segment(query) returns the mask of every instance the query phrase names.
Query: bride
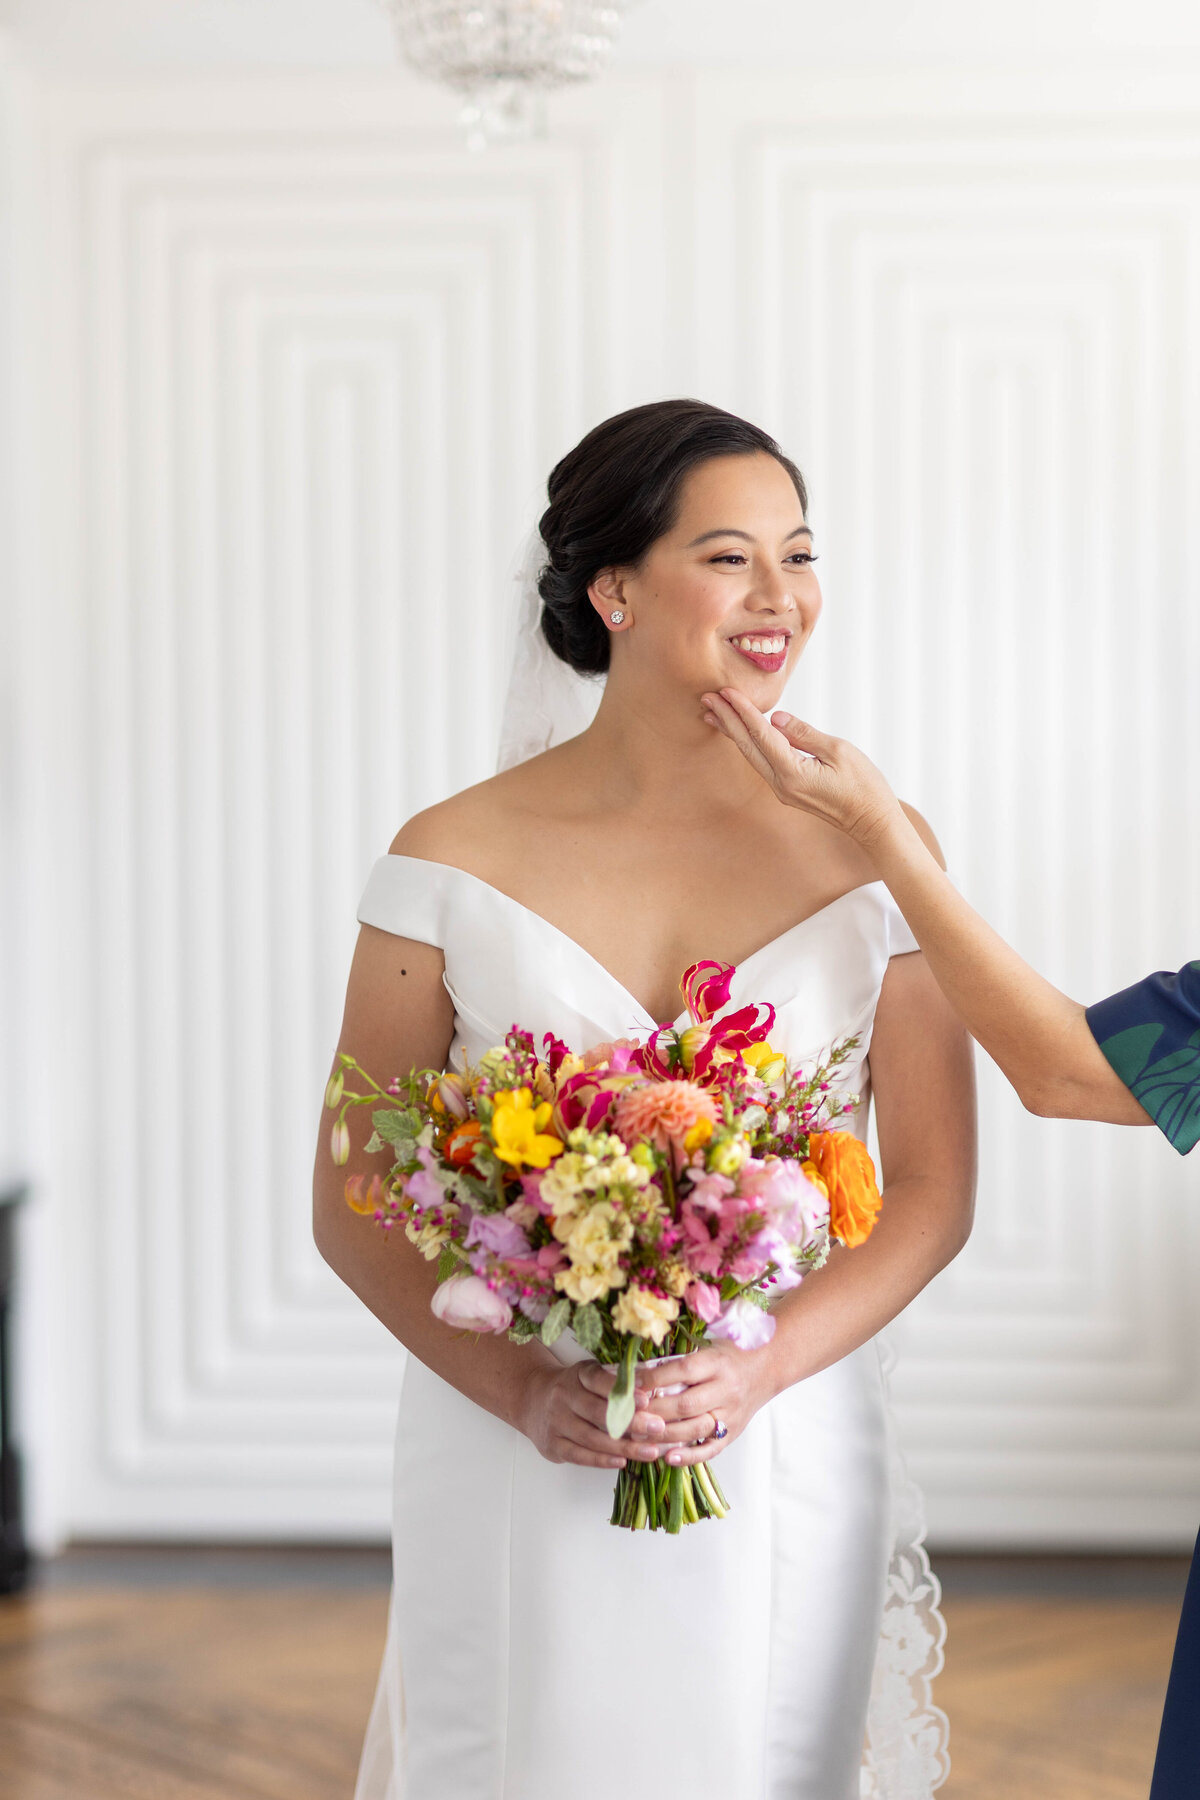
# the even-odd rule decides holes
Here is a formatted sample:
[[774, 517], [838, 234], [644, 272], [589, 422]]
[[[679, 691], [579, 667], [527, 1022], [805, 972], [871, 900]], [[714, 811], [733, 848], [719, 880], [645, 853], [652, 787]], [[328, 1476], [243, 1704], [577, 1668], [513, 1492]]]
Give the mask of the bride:
[[[429, 1311], [435, 1271], [405, 1240], [370, 1229], [342, 1203], [346, 1175], [379, 1167], [358, 1142], [348, 1168], [333, 1168], [323, 1129], [315, 1179], [315, 1237], [326, 1260], [408, 1349], [396, 1446], [393, 1591], [388, 1644], [360, 1770], [356, 1800], [676, 1800], [924, 1800], [945, 1776], [945, 1720], [929, 1702], [928, 1677], [941, 1663], [937, 1596], [892, 1454], [876, 1335], [960, 1249], [969, 1231], [974, 1177], [973, 1094], [969, 1045], [882, 884], [850, 839], [806, 814], [781, 807], [734, 745], [706, 721], [700, 696], [733, 685], [769, 711], [815, 629], [822, 605], [802, 475], [762, 430], [704, 403], [672, 400], [636, 408], [599, 425], [553, 469], [541, 532], [541, 632], [561, 665], [607, 682], [590, 726], [408, 821], [369, 876], [339, 1045], [383, 1077], [484, 1052], [516, 1022], [584, 1050], [678, 1015], [680, 972], [702, 958], [737, 965], [730, 1005], [769, 1000], [777, 1009], [775, 1047], [807, 1064], [848, 1033], [860, 1040], [843, 1073], [861, 1136], [873, 1096], [886, 1198], [876, 1232], [776, 1302], [777, 1332], [754, 1352], [715, 1342], [681, 1364], [682, 1392], [659, 1392], [645, 1369], [633, 1426], [614, 1444], [602, 1422], [611, 1377], [561, 1338], [554, 1348], [454, 1333]], [[717, 1458], [733, 1512], [672, 1539], [610, 1529], [612, 1472], [628, 1460]]]

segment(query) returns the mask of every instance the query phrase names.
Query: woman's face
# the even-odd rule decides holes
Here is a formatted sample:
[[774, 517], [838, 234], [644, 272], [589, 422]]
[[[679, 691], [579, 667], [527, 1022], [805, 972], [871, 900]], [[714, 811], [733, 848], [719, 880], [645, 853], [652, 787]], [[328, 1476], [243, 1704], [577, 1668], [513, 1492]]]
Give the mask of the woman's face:
[[612, 668], [653, 672], [655, 678], [700, 694], [733, 685], [764, 710], [774, 706], [816, 623], [823, 602], [814, 568], [813, 544], [793, 482], [785, 469], [768, 453], [716, 457], [694, 468], [682, 486], [677, 520], [671, 530], [652, 545], [638, 569], [605, 571], [593, 585], [592, 596], [607, 624], [615, 606], [626, 615], [612, 637]]

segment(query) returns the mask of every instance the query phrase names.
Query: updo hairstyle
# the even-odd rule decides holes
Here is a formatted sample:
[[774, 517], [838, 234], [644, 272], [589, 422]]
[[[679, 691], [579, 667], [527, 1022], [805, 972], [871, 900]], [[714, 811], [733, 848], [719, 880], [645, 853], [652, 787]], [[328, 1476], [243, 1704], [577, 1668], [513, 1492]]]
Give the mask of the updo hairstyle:
[[542, 603], [541, 628], [548, 645], [559, 658], [581, 674], [603, 674], [610, 665], [610, 634], [588, 597], [588, 587], [602, 569], [637, 566], [655, 541], [673, 528], [683, 479], [697, 465], [716, 457], [765, 453], [776, 459], [792, 478], [803, 511], [807, 510], [806, 486], [799, 469], [764, 430], [736, 416], [699, 400], [677, 399], [636, 406], [599, 424], [553, 468], [548, 484], [549, 504], [539, 523], [548, 559], [537, 580]]

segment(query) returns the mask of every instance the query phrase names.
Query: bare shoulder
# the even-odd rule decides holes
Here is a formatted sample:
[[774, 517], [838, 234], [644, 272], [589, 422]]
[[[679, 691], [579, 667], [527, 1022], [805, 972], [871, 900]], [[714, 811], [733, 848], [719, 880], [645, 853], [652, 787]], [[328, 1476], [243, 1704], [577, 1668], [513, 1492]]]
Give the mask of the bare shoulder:
[[463, 867], [476, 874], [510, 840], [513, 824], [539, 811], [539, 801], [547, 776], [538, 766], [553, 759], [553, 751], [464, 789], [413, 816], [400, 828], [390, 847], [390, 853]]
[[938, 840], [927, 820], [916, 808], [901, 800], [901, 807], [929, 850], [942, 868], [946, 869], [946, 861]]

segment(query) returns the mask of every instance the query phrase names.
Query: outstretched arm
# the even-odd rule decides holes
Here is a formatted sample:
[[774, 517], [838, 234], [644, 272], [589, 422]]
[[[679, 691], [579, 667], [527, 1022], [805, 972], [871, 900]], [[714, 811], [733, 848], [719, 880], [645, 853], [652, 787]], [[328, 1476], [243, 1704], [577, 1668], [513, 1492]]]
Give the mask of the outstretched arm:
[[782, 711], [765, 718], [737, 689], [703, 697], [712, 720], [742, 751], [783, 802], [809, 812], [844, 831], [866, 851], [905, 916], [942, 991], [980, 1044], [994, 1059], [1029, 1111], [1043, 1116], [1092, 1119], [1124, 1124], [1148, 1124], [1152, 1121], [1108, 1063], [1089, 1029], [1084, 1009], [1039, 975], [978, 915], [955, 889], [880, 771], [852, 744], [826, 736]]

